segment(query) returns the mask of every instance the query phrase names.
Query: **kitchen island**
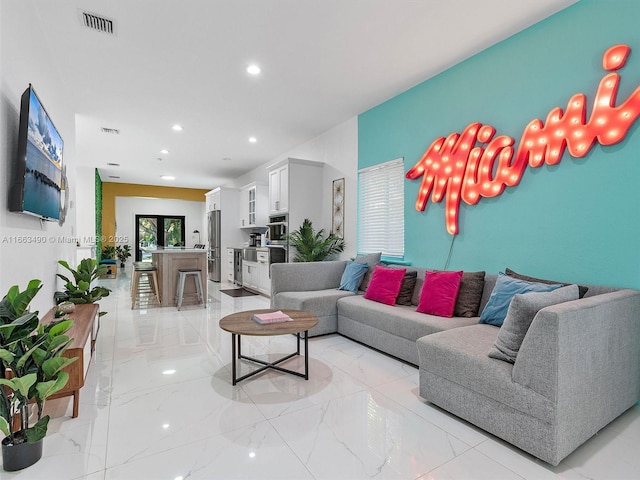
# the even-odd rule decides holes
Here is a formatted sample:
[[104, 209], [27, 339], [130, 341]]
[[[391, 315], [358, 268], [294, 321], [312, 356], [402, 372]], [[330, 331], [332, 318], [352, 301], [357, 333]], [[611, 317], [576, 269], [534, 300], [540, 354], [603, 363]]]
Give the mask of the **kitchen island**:
[[[161, 295], [161, 304], [163, 307], [172, 306], [176, 306], [176, 292], [178, 280], [178, 273], [180, 269], [200, 269], [205, 305], [207, 301], [207, 251], [203, 249], [198, 249], [182, 247], [157, 247], [157, 249], [147, 251], [151, 253], [152, 263], [157, 269], [158, 275], [159, 290]], [[185, 286], [183, 305], [198, 304], [195, 286], [192, 279], [188, 279]]]

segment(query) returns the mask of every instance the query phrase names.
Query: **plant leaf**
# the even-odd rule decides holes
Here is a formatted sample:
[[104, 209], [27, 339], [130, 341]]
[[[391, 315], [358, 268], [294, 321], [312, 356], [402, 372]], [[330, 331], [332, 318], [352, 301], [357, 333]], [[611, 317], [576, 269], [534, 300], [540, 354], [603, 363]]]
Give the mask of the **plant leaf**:
[[38, 393], [39, 398], [44, 401], [45, 399], [59, 391], [67, 384], [69, 376], [66, 372], [60, 372], [55, 380], [52, 380], [44, 382], [40, 382], [36, 385], [36, 389]]
[[50, 418], [48, 414], [39, 420], [33, 427], [28, 428], [25, 432], [28, 443], [35, 443], [42, 439], [46, 436], [48, 425]]

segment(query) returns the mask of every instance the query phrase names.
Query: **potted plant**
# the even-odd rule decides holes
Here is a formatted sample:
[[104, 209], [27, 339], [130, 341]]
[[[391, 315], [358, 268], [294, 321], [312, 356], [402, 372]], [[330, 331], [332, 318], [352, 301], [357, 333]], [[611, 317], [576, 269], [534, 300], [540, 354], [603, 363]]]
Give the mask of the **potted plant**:
[[[49, 415], [42, 416], [46, 399], [63, 388], [68, 380], [68, 373], [61, 371], [77, 359], [61, 356], [72, 340], [64, 334], [72, 325], [72, 320], [64, 319], [47, 324], [40, 324], [37, 312], [27, 312], [27, 306], [41, 287], [40, 280], [31, 280], [25, 291], [20, 292], [17, 285], [11, 287], [0, 303], [0, 361], [2, 368], [0, 379], [0, 430], [5, 436], [2, 442], [3, 469], [9, 471], [13, 471], [28, 467], [39, 460], [42, 454], [42, 442], [47, 430]], [[37, 411], [37, 421], [33, 426], [29, 425], [29, 402], [34, 400]]]
[[117, 253], [117, 250], [115, 246], [111, 245], [105, 245], [102, 251], [101, 258], [104, 259], [114, 259]]
[[[62, 274], [57, 274], [65, 283], [65, 291], [62, 292], [58, 291], [54, 293], [54, 298], [57, 304], [67, 301], [77, 304], [87, 304], [94, 303], [110, 294], [111, 290], [105, 287], [97, 285], [93, 287], [90, 286], [107, 271], [106, 265], [100, 265], [97, 260], [91, 258], [87, 258], [80, 261], [77, 269], [71, 268], [67, 262], [62, 260], [57, 262], [73, 274], [73, 280]], [[108, 312], [100, 312], [101, 316]]]
[[131, 256], [131, 247], [127, 244], [124, 245], [116, 247], [116, 255], [118, 259], [120, 262], [120, 267], [123, 268], [125, 267], [125, 263], [127, 259]]
[[295, 262], [306, 262], [321, 261], [344, 250], [345, 244], [344, 239], [331, 234], [324, 238], [324, 230], [320, 229], [317, 233], [313, 228], [312, 223], [309, 219], [305, 219], [299, 229], [287, 235], [288, 240], [290, 245], [296, 248], [296, 253], [294, 259]]

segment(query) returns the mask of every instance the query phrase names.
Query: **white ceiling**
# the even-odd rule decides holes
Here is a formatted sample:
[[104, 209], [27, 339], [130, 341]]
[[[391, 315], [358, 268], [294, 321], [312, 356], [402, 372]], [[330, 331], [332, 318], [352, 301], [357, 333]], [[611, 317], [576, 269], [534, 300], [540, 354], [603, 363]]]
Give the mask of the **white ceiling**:
[[[77, 114], [77, 164], [98, 167], [103, 181], [179, 186], [210, 189], [225, 183], [498, 42], [568, 6], [576, 0], [145, 0], [34, 0], [47, 41]], [[115, 20], [115, 36], [92, 31], [81, 25], [79, 12], [83, 10]], [[262, 67], [262, 74], [253, 78], [244, 70], [252, 62]], [[120, 135], [101, 133], [102, 127], [120, 130]], [[166, 182], [159, 177], [164, 174], [175, 175], [175, 182]], [[177, 122], [185, 127], [179, 134], [170, 129]], [[253, 144], [247, 141], [251, 135], [259, 140]], [[110, 161], [121, 165], [109, 168]], [[165, 147], [170, 153], [160, 154]]]

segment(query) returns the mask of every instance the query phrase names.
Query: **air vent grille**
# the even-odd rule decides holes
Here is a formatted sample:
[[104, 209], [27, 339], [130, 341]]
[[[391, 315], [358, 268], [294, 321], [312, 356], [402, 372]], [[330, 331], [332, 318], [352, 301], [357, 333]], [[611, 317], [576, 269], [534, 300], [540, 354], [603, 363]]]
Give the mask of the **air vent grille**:
[[81, 16], [82, 22], [84, 26], [93, 30], [112, 35], [114, 34], [114, 21], [104, 17], [88, 12], [81, 11]]
[[112, 134], [115, 135], [119, 135], [121, 130], [113, 128], [108, 128], [102, 127], [101, 130], [102, 133]]

